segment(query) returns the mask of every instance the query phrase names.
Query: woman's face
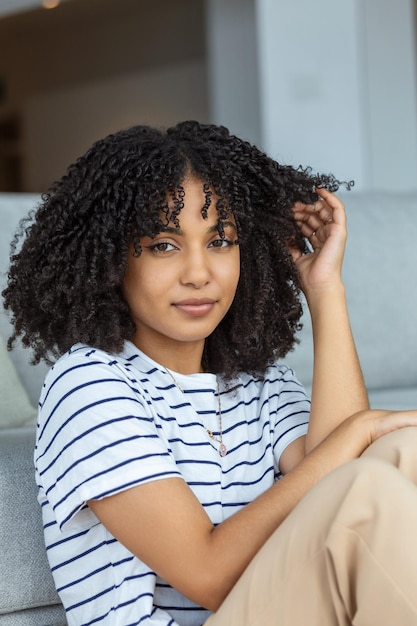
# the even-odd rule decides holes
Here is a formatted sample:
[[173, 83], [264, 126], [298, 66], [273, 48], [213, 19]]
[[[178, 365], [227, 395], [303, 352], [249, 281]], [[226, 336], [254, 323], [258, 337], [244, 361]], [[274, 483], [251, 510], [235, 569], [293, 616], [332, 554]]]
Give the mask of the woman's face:
[[202, 352], [205, 340], [213, 331], [224, 317], [232, 303], [239, 279], [240, 262], [236, 223], [231, 215], [224, 224], [225, 239], [220, 238], [217, 228], [218, 218], [214, 195], [205, 220], [201, 213], [206, 198], [201, 180], [190, 177], [182, 184], [185, 192], [184, 206], [179, 215], [179, 229], [172, 223], [153, 238], [144, 237], [139, 241], [143, 252], [136, 259], [130, 251], [123, 283], [123, 292], [129, 306], [136, 330], [133, 340], [136, 346], [158, 362], [167, 365], [167, 351], [180, 350], [186, 345], [188, 350], [193, 347]]

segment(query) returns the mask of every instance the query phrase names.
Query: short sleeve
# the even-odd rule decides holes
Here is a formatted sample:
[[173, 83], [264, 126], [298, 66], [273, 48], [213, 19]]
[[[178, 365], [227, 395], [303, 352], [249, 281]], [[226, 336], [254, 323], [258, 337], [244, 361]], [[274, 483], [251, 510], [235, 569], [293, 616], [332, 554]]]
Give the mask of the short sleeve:
[[61, 530], [72, 530], [76, 527], [88, 528], [98, 522], [86, 503], [90, 499], [100, 499], [149, 481], [181, 476], [169, 448], [155, 422], [150, 403], [140, 384], [117, 360], [73, 356], [59, 361], [48, 375], [41, 398], [35, 458], [37, 478], [43, 497], [49, 501]]
[[274, 422], [274, 457], [278, 468], [280, 458], [285, 449], [294, 441], [307, 434], [310, 412], [310, 400], [303, 386], [297, 378], [293, 370], [285, 365], [277, 365], [273, 370], [275, 369], [274, 377], [279, 381], [279, 391], [277, 395], [277, 400], [275, 417]]

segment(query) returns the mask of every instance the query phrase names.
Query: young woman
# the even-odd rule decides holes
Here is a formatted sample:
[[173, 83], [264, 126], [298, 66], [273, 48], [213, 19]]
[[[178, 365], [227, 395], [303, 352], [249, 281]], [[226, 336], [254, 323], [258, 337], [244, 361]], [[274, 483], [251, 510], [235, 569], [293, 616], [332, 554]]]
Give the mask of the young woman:
[[[335, 178], [281, 165], [221, 127], [186, 122], [164, 132], [138, 125], [97, 142], [46, 194], [30, 226], [24, 223], [22, 248], [13, 256], [3, 301], [12, 312], [16, 337], [34, 349], [34, 359], [57, 359], [47, 376], [40, 400], [35, 461], [49, 563], [71, 625], [221, 626], [417, 624], [417, 464], [415, 451], [417, 426], [417, 411], [394, 413], [370, 410], [350, 328], [341, 271], [346, 238], [345, 209], [333, 192], [339, 187]], [[311, 405], [295, 374], [280, 361], [293, 346], [299, 325], [301, 288], [305, 295], [313, 322], [315, 357]]]

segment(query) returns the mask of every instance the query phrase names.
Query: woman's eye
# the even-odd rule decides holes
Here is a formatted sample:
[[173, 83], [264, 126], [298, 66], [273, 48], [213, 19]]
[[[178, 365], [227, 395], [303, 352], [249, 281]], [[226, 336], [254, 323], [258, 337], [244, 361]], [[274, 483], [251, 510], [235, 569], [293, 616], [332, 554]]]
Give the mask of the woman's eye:
[[161, 242], [150, 245], [149, 248], [152, 252], [158, 253], [170, 252], [176, 249], [174, 245], [170, 243], [166, 242]]
[[231, 241], [227, 239], [223, 239], [219, 238], [212, 241], [210, 244], [211, 247], [220, 248], [225, 248], [233, 245], [234, 242]]

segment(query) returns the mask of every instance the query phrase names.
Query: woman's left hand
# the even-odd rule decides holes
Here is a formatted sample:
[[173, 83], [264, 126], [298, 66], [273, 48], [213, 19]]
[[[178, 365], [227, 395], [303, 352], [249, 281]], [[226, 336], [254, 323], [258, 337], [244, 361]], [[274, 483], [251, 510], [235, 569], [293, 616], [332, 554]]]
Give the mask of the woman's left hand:
[[305, 204], [298, 202], [293, 206], [294, 215], [302, 233], [308, 240], [312, 248], [312, 252], [308, 254], [303, 254], [297, 250], [291, 250], [292, 254], [299, 271], [302, 289], [306, 295], [310, 292], [331, 289], [341, 284], [341, 272], [347, 236], [345, 211], [343, 203], [331, 192], [323, 188], [317, 188], [316, 192], [320, 199], [313, 204]]

